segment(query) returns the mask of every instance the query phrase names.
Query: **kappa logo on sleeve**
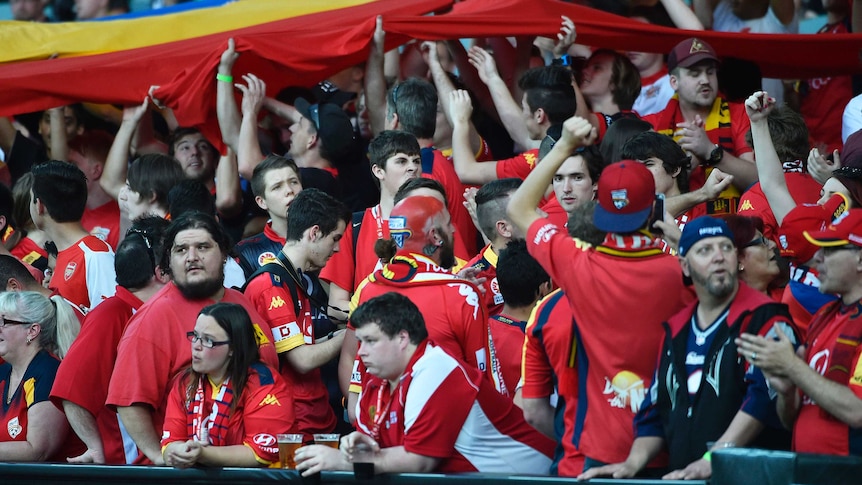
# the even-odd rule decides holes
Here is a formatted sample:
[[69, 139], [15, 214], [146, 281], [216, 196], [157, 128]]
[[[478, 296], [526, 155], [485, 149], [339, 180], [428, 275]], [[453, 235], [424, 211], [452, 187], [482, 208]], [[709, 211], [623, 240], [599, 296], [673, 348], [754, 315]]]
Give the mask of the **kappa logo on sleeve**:
[[259, 407], [266, 405], [276, 405], [280, 407], [281, 405], [279, 401], [275, 395], [273, 394], [267, 394], [261, 401], [259, 404]]
[[283, 307], [286, 303], [285, 302], [280, 296], [277, 295], [272, 297], [268, 310], [269, 311]]

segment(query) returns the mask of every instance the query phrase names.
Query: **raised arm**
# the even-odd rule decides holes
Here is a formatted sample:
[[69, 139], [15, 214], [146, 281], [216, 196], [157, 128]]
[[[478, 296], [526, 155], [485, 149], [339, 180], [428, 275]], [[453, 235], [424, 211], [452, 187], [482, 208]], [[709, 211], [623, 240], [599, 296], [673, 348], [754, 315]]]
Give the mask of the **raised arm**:
[[234, 39], [230, 38], [226, 49], [221, 56], [217, 73], [217, 100], [216, 107], [218, 120], [223, 142], [236, 152], [240, 151], [238, 147], [240, 132], [240, 114], [237, 108], [234, 96], [234, 89], [232, 71], [235, 63], [239, 56], [235, 49]]
[[685, 30], [704, 30], [704, 25], [692, 9], [681, 0], [660, 0], [671, 19], [677, 28]]
[[756, 168], [763, 192], [778, 223], [780, 225], [787, 213], [795, 207], [796, 203], [791, 195], [785, 179], [782, 167], [782, 163], [777, 154], [768, 128], [768, 116], [775, 107], [775, 99], [769, 97], [767, 92], [759, 91], [750, 96], [745, 103], [746, 112], [750, 120], [752, 139], [756, 156]]
[[145, 97], [141, 105], [123, 108], [123, 119], [108, 154], [99, 183], [103, 190], [116, 200], [125, 183], [128, 169], [128, 160], [130, 153], [130, 147], [138, 126], [148, 108], [149, 98]]
[[48, 110], [50, 123], [51, 135], [49, 146], [47, 147], [50, 159], [68, 161], [68, 141], [65, 126], [65, 109], [62, 105], [61, 107], [52, 108]]
[[713, 13], [720, 0], [692, 0], [692, 6], [697, 17], [705, 29], [710, 30], [712, 29], [713, 19]]
[[385, 129], [386, 107], [386, 82], [384, 73], [385, 35], [382, 16], [378, 16], [366, 66], [364, 83], [366, 106], [373, 135], [377, 135]]
[[452, 135], [452, 159], [457, 174], [462, 183], [471, 184], [483, 184], [497, 179], [496, 162], [477, 162], [469, 140], [471, 127], [470, 118], [472, 111], [472, 104], [468, 93], [462, 89], [451, 92], [448, 102], [449, 112], [448, 116], [451, 121], [453, 130]]
[[[450, 125], [454, 126], [449, 109], [450, 99], [450, 95], [455, 89], [454, 85], [446, 72], [440, 62], [437, 49], [441, 45], [445, 48], [445, 44], [432, 42], [423, 42], [422, 47], [423, 51], [427, 52], [427, 57], [429, 68], [433, 82], [437, 90], [438, 98], [444, 113]], [[469, 138], [470, 147], [476, 154], [481, 148], [482, 141], [472, 122], [468, 120]]]
[[780, 22], [783, 25], [787, 26], [792, 22], [796, 14], [796, 0], [770, 0], [770, 6], [773, 12]]
[[561, 137], [549, 153], [535, 167], [523, 183], [512, 196], [508, 205], [507, 212], [512, 223], [522, 231], [526, 233], [532, 223], [541, 217], [536, 210], [556, 172], [562, 164], [572, 153], [576, 148], [593, 144], [597, 136], [595, 128], [585, 119], [576, 116], [567, 120], [564, 124]]
[[520, 103], [515, 100], [507, 85], [499, 73], [493, 56], [481, 47], [475, 46], [468, 51], [469, 63], [475, 67], [481, 80], [488, 88], [500, 119], [511, 138], [522, 147], [531, 148], [538, 146], [537, 141], [531, 140], [524, 120]]
[[216, 190], [216, 198], [215, 202], [217, 211], [225, 218], [230, 218], [237, 215], [242, 209], [243, 201], [238, 169], [237, 162], [237, 156], [233, 149], [228, 148], [227, 153], [220, 157], [216, 168], [215, 178]]
[[[237, 154], [239, 174], [248, 180], [252, 180], [253, 170], [264, 158], [259, 142], [258, 133], [258, 114], [265, 101], [266, 83], [252, 73], [242, 76], [247, 85], [236, 84], [236, 87], [243, 93], [242, 104], [242, 120], [239, 133]], [[291, 116], [297, 116], [296, 110], [290, 107], [290, 109], [284, 108], [283, 111], [292, 111]]]

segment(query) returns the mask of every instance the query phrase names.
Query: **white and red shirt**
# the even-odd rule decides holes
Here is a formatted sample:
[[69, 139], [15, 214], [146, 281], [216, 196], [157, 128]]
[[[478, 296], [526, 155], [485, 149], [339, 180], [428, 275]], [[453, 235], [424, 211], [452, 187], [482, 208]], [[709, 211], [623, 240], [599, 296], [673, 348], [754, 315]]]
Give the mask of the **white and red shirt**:
[[71, 302], [77, 305], [85, 312], [94, 308], [103, 300], [115, 294], [116, 282], [113, 251], [108, 243], [92, 235], [87, 235], [70, 247], [59, 252], [53, 276], [49, 287]]
[[435, 471], [447, 473], [456, 472], [487, 472], [517, 474], [548, 474], [555, 444], [526, 423], [520, 409], [508, 398], [499, 394], [479, 370], [466, 365], [426, 339], [419, 344], [395, 389], [390, 391], [390, 381], [368, 374], [356, 407], [357, 430], [376, 439], [381, 448], [403, 446], [407, 452], [438, 458], [441, 462]]

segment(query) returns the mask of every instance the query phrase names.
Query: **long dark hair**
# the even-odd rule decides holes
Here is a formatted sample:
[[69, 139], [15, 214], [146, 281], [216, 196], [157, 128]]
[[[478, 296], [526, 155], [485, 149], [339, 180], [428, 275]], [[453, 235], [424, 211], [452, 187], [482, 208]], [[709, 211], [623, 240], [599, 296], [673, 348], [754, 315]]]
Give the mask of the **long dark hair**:
[[[233, 408], [239, 402], [248, 378], [249, 368], [252, 364], [260, 361], [260, 355], [252, 322], [247, 312], [241, 305], [230, 303], [217, 303], [203, 308], [199, 314], [212, 317], [227, 334], [230, 342], [229, 347], [233, 354], [228, 360], [227, 375], [234, 391]], [[187, 371], [189, 377], [186, 389], [186, 404], [190, 403], [193, 399], [203, 375], [193, 370], [191, 365]]]

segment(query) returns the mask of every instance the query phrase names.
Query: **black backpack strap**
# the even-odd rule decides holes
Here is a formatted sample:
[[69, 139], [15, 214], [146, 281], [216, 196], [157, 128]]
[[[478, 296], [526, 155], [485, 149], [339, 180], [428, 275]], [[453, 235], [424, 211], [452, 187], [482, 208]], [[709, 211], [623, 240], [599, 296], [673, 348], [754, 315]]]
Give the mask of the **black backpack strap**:
[[275, 262], [270, 262], [257, 269], [246, 281], [242, 288], [243, 293], [251, 281], [261, 274], [268, 273], [274, 286], [278, 285], [287, 288], [290, 293], [293, 303], [295, 314], [298, 318], [300, 314], [299, 296], [296, 282], [294, 280], [288, 272], [286, 268]]

